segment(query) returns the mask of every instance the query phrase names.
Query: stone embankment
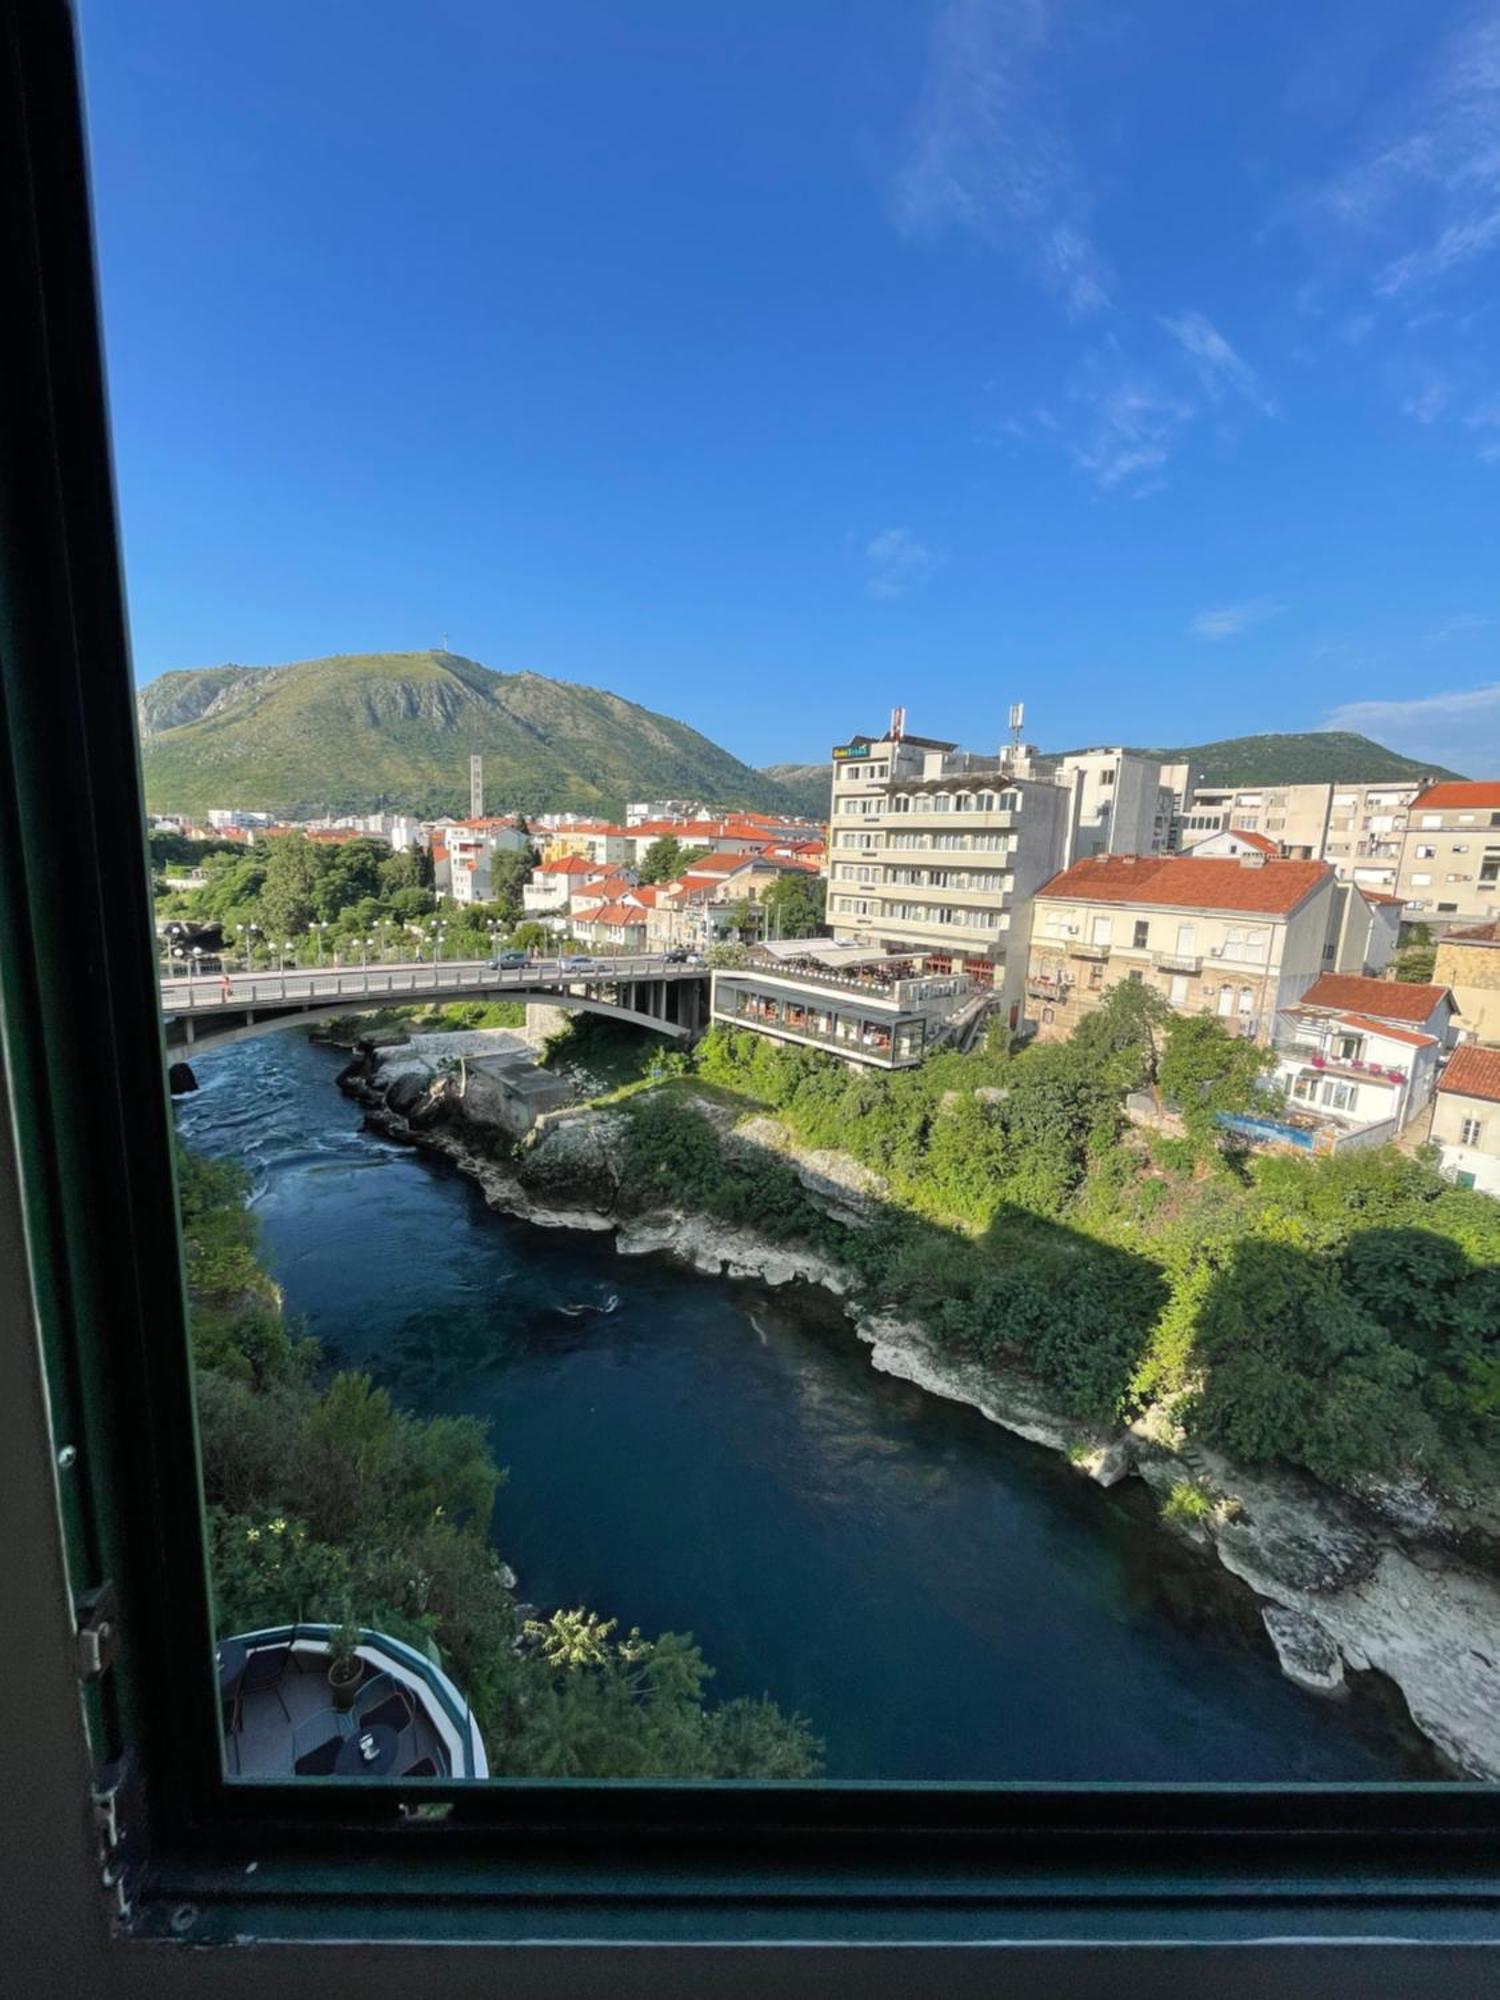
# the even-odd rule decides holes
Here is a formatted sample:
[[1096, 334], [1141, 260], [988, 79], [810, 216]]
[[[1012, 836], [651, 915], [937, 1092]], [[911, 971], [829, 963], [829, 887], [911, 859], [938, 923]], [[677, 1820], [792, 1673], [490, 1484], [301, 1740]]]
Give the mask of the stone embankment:
[[[1372, 1491], [1363, 1505], [1292, 1470], [1240, 1467], [1181, 1437], [1164, 1411], [1149, 1411], [1126, 1429], [1089, 1430], [1051, 1404], [1041, 1387], [1023, 1372], [970, 1363], [940, 1348], [922, 1326], [881, 1309], [846, 1271], [818, 1253], [673, 1210], [637, 1206], [622, 1172], [625, 1114], [587, 1107], [546, 1114], [523, 1146], [486, 1118], [482, 1103], [461, 1096], [457, 1079], [400, 1051], [363, 1053], [341, 1077], [380, 1131], [441, 1151], [480, 1184], [491, 1207], [542, 1226], [613, 1232], [620, 1255], [663, 1255], [709, 1276], [813, 1286], [838, 1299], [877, 1369], [946, 1399], [970, 1405], [997, 1425], [1065, 1457], [1080, 1473], [1107, 1487], [1135, 1475], [1165, 1503], [1188, 1493], [1195, 1504], [1163, 1513], [1261, 1600], [1263, 1623], [1285, 1673], [1303, 1688], [1334, 1697], [1344, 1691], [1346, 1671], [1381, 1671], [1402, 1691], [1413, 1721], [1456, 1773], [1500, 1781], [1500, 1582], [1462, 1555], [1453, 1513], [1419, 1489]], [[803, 1151], [778, 1121], [704, 1106], [728, 1149], [770, 1148], [796, 1169], [811, 1203], [849, 1227], [868, 1226], [884, 1190], [879, 1178], [843, 1155]]]

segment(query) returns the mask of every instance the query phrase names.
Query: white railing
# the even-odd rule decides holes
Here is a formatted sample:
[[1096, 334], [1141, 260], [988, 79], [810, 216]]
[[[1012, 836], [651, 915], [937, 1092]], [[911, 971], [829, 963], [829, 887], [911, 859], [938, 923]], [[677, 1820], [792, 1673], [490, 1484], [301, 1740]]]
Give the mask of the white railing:
[[537, 959], [524, 968], [496, 969], [488, 960], [257, 971], [163, 978], [161, 982], [162, 1008], [169, 1015], [204, 1014], [300, 1001], [318, 1002], [352, 999], [419, 997], [466, 992], [527, 991], [625, 979], [703, 977], [703, 968], [669, 960], [663, 955], [589, 956], [587, 965], [570, 968], [566, 958]]

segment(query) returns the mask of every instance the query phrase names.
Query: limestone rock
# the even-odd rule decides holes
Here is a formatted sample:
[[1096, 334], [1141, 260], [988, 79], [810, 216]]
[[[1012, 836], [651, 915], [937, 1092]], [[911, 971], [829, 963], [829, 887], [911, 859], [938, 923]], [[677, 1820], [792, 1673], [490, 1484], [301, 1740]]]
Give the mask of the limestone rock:
[[1296, 1684], [1315, 1693], [1333, 1694], [1345, 1692], [1344, 1663], [1337, 1644], [1315, 1617], [1277, 1604], [1262, 1609], [1263, 1623], [1277, 1654], [1283, 1673]]

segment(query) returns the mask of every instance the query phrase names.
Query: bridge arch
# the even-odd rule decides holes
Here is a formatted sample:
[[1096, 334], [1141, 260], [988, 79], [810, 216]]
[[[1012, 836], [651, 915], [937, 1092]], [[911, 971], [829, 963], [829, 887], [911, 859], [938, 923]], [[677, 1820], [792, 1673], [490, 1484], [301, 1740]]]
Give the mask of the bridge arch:
[[[218, 979], [186, 982], [163, 981], [162, 998], [168, 1050], [223, 1046], [288, 1027], [343, 1017], [378, 1008], [434, 1002], [508, 999], [619, 1020], [679, 1041], [694, 1035], [704, 1015], [706, 976], [634, 959], [604, 970], [590, 980], [507, 975], [482, 965], [423, 968], [370, 968], [354, 972], [230, 976], [231, 991], [226, 997]], [[620, 996], [608, 999], [601, 987]]]

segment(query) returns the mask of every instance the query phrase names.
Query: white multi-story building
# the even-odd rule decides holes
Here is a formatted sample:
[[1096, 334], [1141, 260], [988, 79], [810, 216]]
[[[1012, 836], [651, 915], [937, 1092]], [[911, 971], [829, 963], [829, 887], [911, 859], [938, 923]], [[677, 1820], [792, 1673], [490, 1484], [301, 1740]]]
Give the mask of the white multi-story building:
[[1078, 783], [1038, 777], [1030, 750], [986, 756], [962, 751], [948, 741], [891, 734], [855, 737], [833, 750], [827, 919], [835, 941], [921, 955], [929, 968], [946, 964], [994, 988], [1014, 1026], [1020, 1023], [1032, 895], [1069, 857], [1075, 823]]
[[1397, 888], [1408, 913], [1424, 920], [1450, 920], [1456, 925], [1478, 923], [1500, 915], [1500, 782], [1447, 781], [1424, 789], [1411, 803], [1403, 834]]
[[1279, 1061], [1275, 1075], [1292, 1109], [1313, 1112], [1347, 1134], [1380, 1141], [1396, 1137], [1415, 1114], [1429, 1104], [1451, 1034], [1454, 1011], [1452, 996], [1442, 988], [1342, 974], [1327, 974], [1281, 1015], [1275, 1039]]
[[1057, 760], [1050, 773], [1058, 783], [1071, 784], [1076, 792], [1074, 858], [1101, 853], [1147, 853], [1168, 851], [1174, 816], [1174, 793], [1160, 762], [1120, 746], [1070, 753]]

